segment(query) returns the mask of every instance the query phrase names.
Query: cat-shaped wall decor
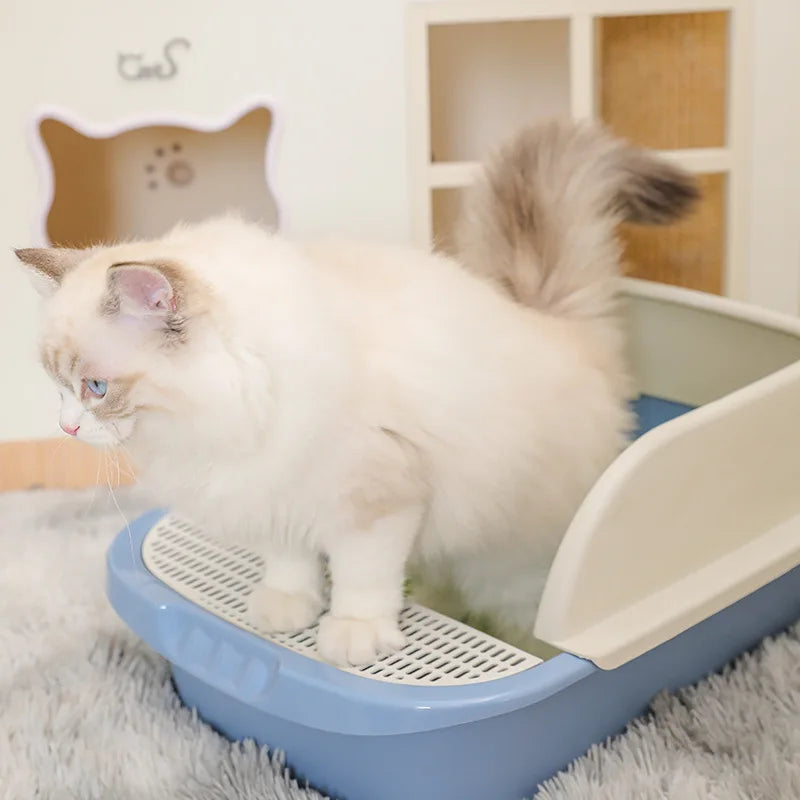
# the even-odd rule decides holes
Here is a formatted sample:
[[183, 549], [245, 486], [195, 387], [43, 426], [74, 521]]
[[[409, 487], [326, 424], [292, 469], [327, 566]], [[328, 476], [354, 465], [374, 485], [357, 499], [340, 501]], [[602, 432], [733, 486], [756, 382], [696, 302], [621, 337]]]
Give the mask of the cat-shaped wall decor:
[[193, 222], [230, 211], [273, 228], [278, 228], [278, 207], [269, 184], [269, 149], [274, 130], [274, 112], [265, 105], [253, 106], [219, 127], [197, 127], [187, 124], [140, 124], [111, 132], [91, 131], [58, 113], [41, 115], [37, 127], [50, 205], [44, 213], [42, 239], [56, 245], [82, 247], [99, 242], [160, 236], [178, 222]]

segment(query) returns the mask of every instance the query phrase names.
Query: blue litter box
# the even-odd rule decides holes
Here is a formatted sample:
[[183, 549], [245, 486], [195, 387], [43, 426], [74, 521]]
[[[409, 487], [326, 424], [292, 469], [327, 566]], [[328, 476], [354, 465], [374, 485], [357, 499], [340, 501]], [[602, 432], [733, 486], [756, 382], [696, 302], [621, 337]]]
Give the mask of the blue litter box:
[[334, 797], [358, 800], [519, 800], [594, 744], [619, 731], [660, 691], [692, 683], [800, 616], [800, 388], [800, 322], [683, 290], [627, 281], [633, 362], [644, 394], [637, 404], [641, 434], [599, 480], [575, 517], [551, 569], [537, 621], [536, 636], [561, 651], [545, 661], [423, 607], [410, 605], [401, 619], [410, 641], [404, 650], [367, 668], [342, 670], [318, 661], [314, 649], [315, 629], [292, 635], [263, 636], [245, 619], [246, 597], [264, 569], [259, 557], [241, 548], [220, 546], [187, 521], [159, 510], [145, 515], [117, 536], [108, 554], [108, 594], [115, 609], [137, 634], [171, 662], [175, 684], [183, 701], [230, 739], [249, 738], [285, 751], [296, 774]]

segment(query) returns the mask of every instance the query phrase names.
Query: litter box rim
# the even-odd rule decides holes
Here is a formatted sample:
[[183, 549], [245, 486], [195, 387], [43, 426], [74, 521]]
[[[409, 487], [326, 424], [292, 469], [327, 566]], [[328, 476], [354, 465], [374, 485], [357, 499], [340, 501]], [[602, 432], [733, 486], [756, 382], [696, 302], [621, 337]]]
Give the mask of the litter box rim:
[[[373, 680], [315, 660], [241, 629], [205, 610], [167, 586], [147, 569], [142, 557], [142, 545], [149, 530], [168, 512], [160, 508], [144, 513], [117, 534], [107, 552], [107, 594], [112, 607], [137, 635], [173, 665], [238, 701], [285, 720], [327, 732], [352, 735], [395, 735], [436, 730], [502, 715], [539, 702], [598, 671], [593, 663], [565, 652], [517, 674], [459, 686], [414, 686]], [[187, 643], [195, 639], [208, 644], [208, 655], [201, 661], [187, 662]], [[250, 680], [237, 680], [236, 671], [248, 673]]]

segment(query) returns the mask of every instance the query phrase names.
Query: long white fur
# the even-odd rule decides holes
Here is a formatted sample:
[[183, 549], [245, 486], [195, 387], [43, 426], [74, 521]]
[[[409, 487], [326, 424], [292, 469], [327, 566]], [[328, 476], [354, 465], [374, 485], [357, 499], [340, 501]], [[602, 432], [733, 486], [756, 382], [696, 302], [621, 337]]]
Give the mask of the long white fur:
[[[323, 606], [319, 556], [327, 556], [333, 580], [330, 612], [320, 622], [321, 655], [337, 663], [364, 663], [403, 644], [397, 621], [407, 559], [423, 564], [429, 579], [452, 581], [470, 609], [492, 613], [508, 631], [531, 631], [545, 574], [572, 514], [598, 475], [623, 447], [631, 421], [627, 403], [631, 390], [623, 355], [624, 341], [617, 316], [559, 316], [517, 304], [487, 279], [470, 273], [452, 259], [404, 248], [332, 241], [310, 245], [294, 244], [232, 217], [178, 229], [161, 239], [95, 249], [66, 275], [47, 306], [43, 339], [81, 355], [78, 368], [95, 378], [141, 375], [130, 394], [134, 415], [109, 423], [98, 422], [89, 403], [76, 411], [74, 399], [66, 401], [79, 434], [95, 444], [123, 443], [131, 453], [143, 481], [168, 504], [190, 515], [216, 536], [258, 548], [268, 561], [267, 574], [250, 607], [261, 624], [280, 630], [311, 625]], [[181, 265], [201, 297], [187, 321], [185, 341], [168, 346], [138, 319], [100, 313], [111, 263], [167, 261]], [[600, 279], [613, 280], [619, 266], [614, 261]]]

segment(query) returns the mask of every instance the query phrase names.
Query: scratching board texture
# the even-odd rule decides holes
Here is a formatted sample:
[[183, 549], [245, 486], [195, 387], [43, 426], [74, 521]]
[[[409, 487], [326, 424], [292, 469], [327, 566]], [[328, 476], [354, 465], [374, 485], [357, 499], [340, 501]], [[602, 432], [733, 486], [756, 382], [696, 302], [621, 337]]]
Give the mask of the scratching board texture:
[[[149, 505], [137, 488], [118, 491], [119, 510], [101, 487], [94, 492], [41, 491], [0, 495], [0, 794], [4, 800], [40, 797], [55, 800], [318, 800], [322, 795], [297, 783], [285, 770], [280, 759], [250, 744], [228, 743], [181, 705], [172, 689], [167, 664], [127, 630], [110, 609], [104, 595], [106, 548], [123, 523], [120, 514], [132, 518]], [[657, 698], [651, 714], [632, 724], [625, 735], [597, 748], [540, 789], [536, 800], [769, 800], [800, 796], [800, 625], [788, 633], [767, 642], [727, 671], [675, 696]], [[492, 742], [486, 742], [487, 769], [491, 768]]]

